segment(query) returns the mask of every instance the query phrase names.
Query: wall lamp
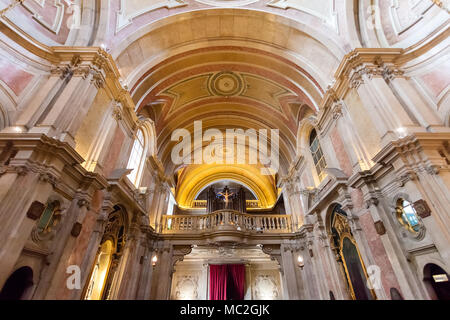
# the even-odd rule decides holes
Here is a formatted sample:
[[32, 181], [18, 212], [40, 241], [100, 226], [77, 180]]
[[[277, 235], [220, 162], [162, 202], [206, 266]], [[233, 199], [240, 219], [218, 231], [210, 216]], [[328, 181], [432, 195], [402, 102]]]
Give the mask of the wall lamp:
[[303, 256], [299, 255], [297, 259], [298, 263], [298, 265], [302, 270], [304, 266], [304, 260]]
[[154, 255], [152, 259], [152, 266], [155, 267], [157, 263], [158, 260], [157, 255]]

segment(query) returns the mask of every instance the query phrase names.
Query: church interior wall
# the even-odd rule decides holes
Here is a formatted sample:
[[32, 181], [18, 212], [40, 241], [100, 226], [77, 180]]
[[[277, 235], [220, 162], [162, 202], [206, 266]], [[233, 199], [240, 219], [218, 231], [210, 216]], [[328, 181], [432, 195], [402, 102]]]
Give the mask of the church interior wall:
[[[197, 66], [196, 55], [207, 55], [211, 46], [225, 56], [228, 51], [236, 53], [223, 64], [237, 73], [242, 67], [234, 60], [244, 56], [249, 66], [244, 71], [263, 74], [261, 63], [278, 59], [275, 74], [287, 70], [294, 85], [285, 90], [290, 94], [296, 91], [296, 105], [309, 107], [288, 119], [281, 144], [287, 164], [274, 179], [272, 189], [283, 194], [285, 210], [266, 208], [261, 211], [268, 215], [288, 215], [292, 222], [290, 235], [251, 234], [254, 240], [274, 241], [275, 248], [270, 255], [278, 262], [252, 263], [247, 267], [248, 278], [246, 299], [330, 299], [330, 290], [337, 299], [351, 299], [347, 282], [330, 243], [331, 234], [327, 227], [331, 207], [339, 203], [347, 214], [348, 222], [365, 267], [378, 266], [380, 274], [380, 287], [373, 290], [378, 299], [391, 299], [391, 289], [396, 288], [405, 299], [431, 299], [435, 297], [424, 279], [425, 265], [432, 263], [449, 272], [450, 250], [448, 244], [450, 223], [447, 212], [449, 201], [449, 132], [450, 106], [448, 68], [448, 9], [438, 7], [431, 1], [397, 1], [396, 5], [385, 3], [374, 9], [368, 1], [327, 1], [327, 10], [321, 11], [316, 2], [289, 11], [267, 5], [267, 1], [255, 1], [242, 8], [214, 8], [194, 0], [184, 0], [177, 9], [149, 8], [138, 2], [120, 12], [126, 1], [89, 1], [81, 21], [98, 21], [92, 28], [72, 30], [58, 20], [66, 21], [71, 13], [66, 2], [59, 8], [50, 6], [49, 1], [14, 6], [2, 16], [0, 23], [8, 30], [8, 36], [0, 36], [0, 112], [0, 224], [4, 225], [0, 238], [6, 245], [0, 249], [0, 288], [15, 270], [28, 265], [33, 271], [34, 286], [27, 293], [27, 299], [79, 299], [83, 297], [111, 213], [118, 204], [127, 212], [126, 244], [111, 285], [110, 299], [153, 298], [158, 299], [188, 297], [201, 300], [208, 299], [207, 268], [200, 262], [179, 262], [189, 255], [180, 242], [187, 247], [211, 235], [226, 243], [224, 234], [167, 234], [162, 222], [168, 208], [170, 193], [176, 194], [175, 170], [166, 172], [169, 155], [159, 144], [169, 141], [168, 131], [177, 125], [181, 112], [170, 123], [167, 101], [148, 101], [167, 95], [168, 83], [180, 81], [182, 71], [191, 76], [217, 71], [217, 56], [211, 56], [211, 66]], [[35, 201], [44, 206], [58, 198], [62, 212], [50, 236], [35, 235], [39, 219], [30, 211]], [[142, 173], [135, 186], [125, 175], [137, 132], [141, 127], [146, 131]], [[399, 198], [414, 205], [427, 204], [418, 216], [419, 232], [408, 231], [397, 216]], [[310, 136], [315, 129], [326, 164], [325, 173], [319, 177], [310, 149]], [[69, 290], [65, 284], [67, 267], [80, 265], [84, 280], [79, 290]], [[370, 9], [379, 10], [379, 28], [369, 28]], [[280, 103], [276, 112], [294, 114], [294, 107]], [[213, 116], [204, 109], [193, 107], [203, 117], [212, 123]], [[175, 206], [174, 215], [200, 213]], [[275, 114], [265, 122], [282, 123], [280, 114]], [[153, 255], [159, 256], [157, 268], [150, 266]], [[324, 16], [336, 23], [321, 25]], [[304, 259], [304, 268], [296, 262], [300, 254]], [[275, 30], [282, 30], [285, 36], [275, 37]], [[193, 222], [183, 222], [186, 229], [194, 226]], [[253, 100], [248, 113], [258, 106]], [[253, 123], [262, 123], [256, 114]], [[348, 33], [336, 32], [351, 29]]]

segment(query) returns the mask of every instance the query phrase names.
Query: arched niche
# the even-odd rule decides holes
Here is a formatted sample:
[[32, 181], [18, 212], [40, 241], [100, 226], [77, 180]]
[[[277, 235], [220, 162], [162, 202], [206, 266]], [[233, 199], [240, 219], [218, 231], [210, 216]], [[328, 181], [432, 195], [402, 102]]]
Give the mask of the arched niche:
[[115, 205], [113, 210], [108, 216], [107, 222], [91, 271], [83, 293], [83, 299], [88, 300], [105, 300], [109, 299], [114, 284], [114, 277], [122, 255], [126, 240], [126, 236], [129, 222], [127, 212], [123, 206], [119, 205]]
[[423, 273], [424, 277], [423, 280], [431, 298], [434, 300], [450, 300], [450, 277], [448, 272], [442, 267], [437, 264], [433, 263], [429, 263], [424, 266]]
[[346, 212], [342, 208], [340, 204], [335, 203], [330, 206], [328, 212], [326, 220], [326, 229], [329, 236], [331, 248], [335, 253], [337, 258], [337, 262], [345, 278], [350, 296], [355, 300], [372, 300], [377, 299], [374, 290], [368, 287], [368, 274], [363, 260], [349, 223], [349, 218]]
[[24, 266], [14, 271], [9, 277], [5, 283], [0, 293], [0, 300], [22, 300], [27, 298], [27, 294], [29, 289], [33, 286], [33, 271], [29, 266]]

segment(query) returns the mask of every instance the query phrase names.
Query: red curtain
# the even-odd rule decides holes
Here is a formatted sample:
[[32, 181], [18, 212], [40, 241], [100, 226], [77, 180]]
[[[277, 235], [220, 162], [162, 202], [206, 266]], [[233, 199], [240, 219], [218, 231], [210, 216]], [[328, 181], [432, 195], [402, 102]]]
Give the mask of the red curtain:
[[244, 300], [245, 292], [245, 265], [227, 265], [228, 277], [228, 281], [232, 282], [231, 291], [230, 289], [230, 294], [227, 298], [230, 300]]
[[245, 265], [210, 265], [210, 300], [243, 300], [245, 295]]
[[226, 300], [227, 292], [227, 265], [210, 265], [210, 300]]

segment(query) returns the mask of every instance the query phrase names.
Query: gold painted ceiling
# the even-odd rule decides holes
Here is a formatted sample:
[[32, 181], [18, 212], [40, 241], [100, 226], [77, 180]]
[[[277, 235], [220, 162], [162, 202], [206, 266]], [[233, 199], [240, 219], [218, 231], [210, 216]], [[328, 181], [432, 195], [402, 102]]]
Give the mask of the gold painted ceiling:
[[[260, 173], [265, 165], [259, 162], [255, 164], [197, 164], [183, 165], [172, 163], [172, 151], [177, 142], [172, 140], [172, 133], [177, 129], [186, 129], [194, 136], [194, 122], [201, 121], [203, 132], [209, 129], [217, 129], [223, 132], [229, 129], [279, 130], [279, 142], [275, 144], [279, 149], [280, 170], [286, 172], [296, 153], [296, 141], [300, 112], [304, 106], [314, 113], [316, 106], [315, 101], [319, 101], [323, 91], [311, 75], [287, 59], [259, 50], [240, 47], [210, 47], [206, 50], [193, 50], [170, 58], [153, 67], [145, 73], [132, 89], [133, 97], [139, 111], [153, 118], [157, 135], [158, 157], [162, 162], [167, 176], [174, 177], [176, 202], [182, 207], [188, 208], [192, 206], [196, 194], [205, 186], [213, 182], [226, 179], [235, 180], [245, 185], [257, 195], [261, 207], [270, 208], [276, 203], [278, 195], [277, 184], [277, 171], [267, 175]], [[251, 151], [246, 144], [245, 148], [247, 157]], [[208, 148], [208, 142], [203, 142], [202, 149]], [[268, 145], [272, 143], [270, 135]], [[196, 150], [192, 141], [192, 150]]]

